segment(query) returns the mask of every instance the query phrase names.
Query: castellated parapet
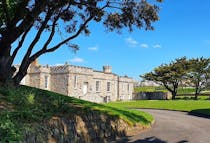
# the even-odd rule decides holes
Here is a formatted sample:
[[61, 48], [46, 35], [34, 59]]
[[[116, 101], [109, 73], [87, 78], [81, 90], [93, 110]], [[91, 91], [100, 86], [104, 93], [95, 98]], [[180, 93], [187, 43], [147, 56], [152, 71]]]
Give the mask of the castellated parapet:
[[39, 65], [36, 60], [35, 64], [31, 64], [28, 70], [28, 73], [22, 81], [21, 83], [30, 86], [52, 91], [66, 95], [94, 102], [106, 102], [120, 100], [131, 100], [133, 92], [134, 84], [135, 81], [133, 79], [126, 76], [122, 77], [112, 73], [112, 66], [103, 66], [103, 71], [96, 71], [91, 68], [71, 65], [67, 64], [56, 66], [47, 66], [49, 65], [43, 66]]

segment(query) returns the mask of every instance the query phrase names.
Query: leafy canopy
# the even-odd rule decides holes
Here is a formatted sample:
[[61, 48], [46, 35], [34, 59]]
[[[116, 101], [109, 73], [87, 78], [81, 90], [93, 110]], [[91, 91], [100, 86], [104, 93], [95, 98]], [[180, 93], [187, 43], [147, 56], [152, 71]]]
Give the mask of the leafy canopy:
[[171, 63], [162, 65], [156, 68], [151, 72], [144, 74], [146, 75], [140, 76], [144, 79], [148, 80], [155, 81], [163, 85], [166, 89], [172, 93], [172, 99], [175, 99], [175, 97], [177, 93], [178, 86], [185, 77], [186, 79], [186, 73], [187, 73], [189, 69], [189, 65], [187, 61], [186, 57], [181, 57], [183, 58], [179, 58], [172, 62]]
[[[134, 27], [140, 28], [144, 28], [147, 30], [154, 30], [152, 23], [159, 19], [158, 15], [159, 9], [158, 5], [161, 0], [153, 0], [149, 2], [142, 0], [139, 1], [135, 0], [2, 0], [0, 3], [0, 72], [0, 81], [12, 75], [13, 74], [5, 74], [5, 71], [11, 71], [10, 68], [19, 51], [23, 48], [27, 36], [33, 29], [34, 37], [30, 38], [31, 42], [27, 41], [26, 49], [21, 64], [20, 68], [16, 76], [13, 76], [17, 83], [26, 75], [27, 69], [31, 63], [40, 56], [46, 53], [52, 52], [58, 49], [65, 44], [66, 44], [76, 50], [78, 49], [78, 46], [72, 43], [72, 40], [76, 38], [81, 34], [89, 35], [91, 31], [89, 30], [88, 25], [91, 21], [96, 23], [101, 22], [108, 31], [115, 31], [119, 32], [123, 28], [128, 28], [129, 31], [133, 31]], [[61, 40], [56, 43], [54, 39], [56, 39], [59, 33], [61, 36]], [[11, 46], [15, 41], [19, 44], [17, 47]], [[43, 41], [38, 43], [45, 32]]]

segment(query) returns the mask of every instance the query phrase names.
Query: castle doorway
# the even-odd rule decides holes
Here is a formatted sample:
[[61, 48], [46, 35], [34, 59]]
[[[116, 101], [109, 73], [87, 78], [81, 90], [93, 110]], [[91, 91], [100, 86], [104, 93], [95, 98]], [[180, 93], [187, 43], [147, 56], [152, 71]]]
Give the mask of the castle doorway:
[[83, 95], [87, 94], [88, 90], [88, 82], [84, 82], [83, 85]]

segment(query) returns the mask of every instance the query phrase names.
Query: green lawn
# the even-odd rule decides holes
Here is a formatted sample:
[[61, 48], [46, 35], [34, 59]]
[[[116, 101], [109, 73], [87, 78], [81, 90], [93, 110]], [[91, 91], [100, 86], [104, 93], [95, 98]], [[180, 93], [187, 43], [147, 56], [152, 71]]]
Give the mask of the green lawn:
[[[168, 92], [168, 91], [165, 87], [161, 86], [145, 86], [141, 87], [135, 87], [134, 90], [136, 92]], [[177, 91], [177, 94], [194, 94], [195, 92], [195, 88], [189, 87], [179, 87]], [[210, 93], [210, 92], [209, 90], [206, 90], [202, 91], [202, 93]]]
[[157, 87], [153, 86], [145, 86], [141, 87], [135, 87], [134, 90], [136, 92], [167, 92], [167, 91], [164, 87], [160, 86]]
[[146, 108], [163, 109], [174, 110], [183, 111], [200, 113], [208, 115], [210, 115], [210, 100], [200, 100], [196, 101], [192, 100], [174, 100], [176, 101], [168, 100], [139, 100], [139, 101], [121, 102], [114, 102], [106, 104], [106, 105], [111, 107], [126, 108]]
[[[176, 96], [176, 99], [179, 100], [194, 100], [194, 95], [192, 96], [182, 95], [184, 96]], [[209, 98], [209, 96], [202, 96], [202, 94], [198, 96], [198, 100], [208, 100]]]

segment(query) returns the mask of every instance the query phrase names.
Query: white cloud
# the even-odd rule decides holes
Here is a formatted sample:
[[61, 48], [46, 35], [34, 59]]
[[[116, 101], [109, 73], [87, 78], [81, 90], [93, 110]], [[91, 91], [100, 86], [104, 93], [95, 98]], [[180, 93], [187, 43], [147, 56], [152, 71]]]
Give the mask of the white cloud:
[[141, 46], [139, 47], [144, 48], [149, 48], [149, 45], [144, 43], [139, 45]]
[[84, 59], [78, 57], [74, 57], [76, 58], [70, 59], [70, 62], [75, 63], [83, 63], [84, 61]]
[[130, 37], [125, 39], [126, 43], [128, 43], [130, 47], [136, 47], [138, 44], [138, 42], [132, 38]]
[[161, 48], [161, 45], [160, 44], [157, 44], [153, 45], [153, 48]]
[[56, 66], [63, 66], [64, 64], [57, 63], [57, 64], [54, 65]]
[[98, 51], [98, 46], [93, 46], [95, 47], [89, 47], [88, 50], [93, 51]]

